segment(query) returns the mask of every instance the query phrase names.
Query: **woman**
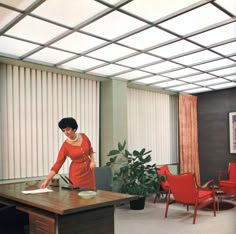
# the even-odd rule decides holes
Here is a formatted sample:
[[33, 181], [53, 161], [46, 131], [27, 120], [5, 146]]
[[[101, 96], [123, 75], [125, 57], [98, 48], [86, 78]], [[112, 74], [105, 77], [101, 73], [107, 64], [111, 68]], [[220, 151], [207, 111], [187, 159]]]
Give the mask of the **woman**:
[[78, 126], [76, 120], [70, 117], [66, 118], [63, 118], [58, 124], [59, 127], [63, 132], [67, 138], [62, 145], [58, 154], [57, 160], [51, 169], [51, 170], [45, 181], [41, 184], [41, 188], [46, 188], [49, 183], [53, 177], [57, 174], [60, 169], [65, 161], [67, 157], [70, 157], [72, 161], [69, 170], [69, 178], [72, 183], [70, 186], [74, 186], [82, 188], [90, 188], [95, 189], [95, 184], [94, 169], [96, 165], [95, 161], [94, 154], [90, 141], [87, 136], [83, 133], [76, 133]]

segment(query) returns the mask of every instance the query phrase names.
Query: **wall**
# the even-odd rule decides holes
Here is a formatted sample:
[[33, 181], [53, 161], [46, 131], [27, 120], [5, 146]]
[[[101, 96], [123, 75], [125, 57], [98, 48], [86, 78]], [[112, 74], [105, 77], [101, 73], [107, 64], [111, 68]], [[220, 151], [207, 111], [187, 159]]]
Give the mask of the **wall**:
[[127, 139], [127, 81], [115, 80], [110, 80], [108, 81], [101, 82], [101, 90], [100, 95], [101, 93], [100, 110], [101, 117], [100, 124], [100, 136], [101, 140], [100, 145], [100, 166], [104, 166], [109, 159], [107, 156], [110, 150], [116, 148], [118, 142], [123, 142], [124, 139]]
[[227, 171], [229, 161], [230, 162], [236, 162], [236, 154], [229, 154], [229, 136], [228, 117], [228, 113], [232, 111], [236, 111], [236, 88], [232, 88], [234, 89], [229, 89], [199, 94], [198, 97], [198, 123], [199, 145], [199, 156], [200, 166], [201, 184], [213, 178], [216, 184], [217, 180], [218, 171], [222, 170]]

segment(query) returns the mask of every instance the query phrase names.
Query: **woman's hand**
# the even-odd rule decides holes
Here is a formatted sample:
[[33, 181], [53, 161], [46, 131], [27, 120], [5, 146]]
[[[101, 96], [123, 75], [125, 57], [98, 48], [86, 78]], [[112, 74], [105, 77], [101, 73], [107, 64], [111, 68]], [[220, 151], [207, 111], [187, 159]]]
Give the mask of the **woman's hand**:
[[46, 180], [41, 184], [40, 188], [46, 188], [49, 182]]
[[96, 162], [95, 161], [91, 161], [89, 167], [90, 165], [90, 169], [93, 170], [96, 166]]

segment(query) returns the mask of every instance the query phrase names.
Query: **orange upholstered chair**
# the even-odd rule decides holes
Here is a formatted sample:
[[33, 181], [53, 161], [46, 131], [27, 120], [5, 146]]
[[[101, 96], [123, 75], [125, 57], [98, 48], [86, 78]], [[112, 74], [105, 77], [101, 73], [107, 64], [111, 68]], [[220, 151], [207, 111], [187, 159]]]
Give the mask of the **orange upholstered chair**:
[[[218, 173], [218, 185], [221, 186], [226, 187], [224, 186], [231, 187], [236, 187], [236, 163], [230, 162], [229, 165], [228, 170], [227, 172], [221, 171]], [[223, 176], [228, 178], [223, 179]]]
[[[169, 188], [169, 184], [166, 178], [164, 181], [161, 181], [160, 186], [160, 192], [161, 194], [165, 194], [167, 196]], [[165, 176], [166, 176], [166, 173], [170, 173], [168, 166], [169, 165], [164, 165], [159, 168], [157, 167], [156, 169], [158, 174]], [[154, 203], [156, 203], [158, 197], [159, 196], [155, 195]]]
[[[185, 205], [187, 205], [187, 210], [189, 209], [189, 205], [193, 205], [194, 207], [193, 224], [195, 224], [197, 214], [197, 210], [206, 206], [212, 203], [213, 203], [213, 212], [215, 217], [216, 215], [216, 205], [215, 200], [214, 181], [212, 180], [207, 184], [211, 184], [212, 188], [213, 189], [207, 189], [209, 188], [204, 189], [196, 185], [196, 180], [194, 174], [190, 173], [185, 173], [187, 174], [183, 174], [177, 175], [167, 174], [167, 179], [169, 183], [169, 190], [167, 198], [166, 205], [165, 217], [167, 217], [168, 209], [170, 204], [177, 202], [177, 203], [181, 203]], [[170, 198], [171, 192], [173, 196], [173, 200], [170, 199]]]

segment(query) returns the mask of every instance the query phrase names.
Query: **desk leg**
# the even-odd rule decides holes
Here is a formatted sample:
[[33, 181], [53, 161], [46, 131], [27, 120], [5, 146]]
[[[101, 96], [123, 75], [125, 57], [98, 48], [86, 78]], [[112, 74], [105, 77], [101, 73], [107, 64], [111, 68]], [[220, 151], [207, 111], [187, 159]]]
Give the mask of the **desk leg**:
[[78, 233], [95, 234], [114, 234], [114, 206], [106, 206], [108, 207], [104, 207], [85, 211], [82, 212], [65, 215], [58, 215], [57, 220], [57, 226], [58, 234]]

